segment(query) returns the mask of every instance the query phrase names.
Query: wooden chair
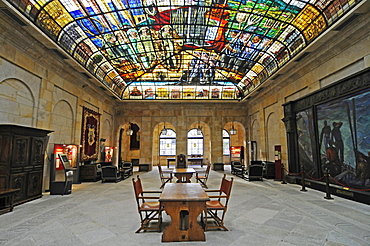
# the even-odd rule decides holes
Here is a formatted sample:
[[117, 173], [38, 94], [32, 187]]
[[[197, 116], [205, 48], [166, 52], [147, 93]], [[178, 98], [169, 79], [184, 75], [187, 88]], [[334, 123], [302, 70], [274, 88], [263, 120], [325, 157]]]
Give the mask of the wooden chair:
[[[161, 230], [162, 214], [162, 208], [159, 201], [159, 196], [144, 196], [144, 194], [153, 194], [157, 193], [158, 195], [162, 191], [143, 191], [142, 184], [138, 174], [136, 182], [134, 177], [132, 180], [139, 213], [141, 221], [141, 227], [135, 232], [137, 233], [144, 229], [144, 231], [151, 230], [157, 230], [159, 233]], [[151, 223], [154, 223], [157, 222], [156, 225], [151, 225]]]
[[162, 169], [161, 165], [159, 163], [158, 165], [158, 169], [160, 177], [160, 178], [162, 185], [161, 184], [160, 189], [162, 189], [166, 183], [171, 182], [172, 182], [173, 176], [172, 177], [172, 172], [164, 172]]
[[[233, 182], [233, 177], [229, 180], [226, 179], [226, 175], [225, 173], [222, 179], [221, 185], [219, 190], [204, 190], [207, 192], [217, 192], [219, 195], [208, 195], [211, 200], [206, 202], [205, 222], [205, 231], [212, 229], [224, 229], [225, 231], [229, 231], [224, 225], [224, 220], [230, 195]], [[216, 224], [210, 225], [208, 224], [208, 219], [213, 219]]]
[[186, 156], [184, 154], [180, 154], [177, 156], [177, 160], [176, 167], [179, 168], [186, 168]]
[[206, 185], [208, 178], [211, 166], [212, 165], [208, 164], [205, 170], [198, 170], [197, 169], [195, 178], [197, 183], [199, 182], [202, 186], [203, 187], [208, 189], [208, 186]]

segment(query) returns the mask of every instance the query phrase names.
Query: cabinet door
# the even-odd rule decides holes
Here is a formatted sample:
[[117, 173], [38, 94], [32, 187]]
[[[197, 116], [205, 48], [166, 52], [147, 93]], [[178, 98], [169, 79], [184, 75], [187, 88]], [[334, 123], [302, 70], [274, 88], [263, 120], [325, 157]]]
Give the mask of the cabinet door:
[[30, 198], [40, 196], [42, 195], [42, 171], [33, 171], [28, 173], [28, 198]]
[[29, 165], [34, 166], [38, 166], [43, 165], [44, 159], [44, 150], [45, 138], [32, 137], [32, 141], [30, 153], [31, 156]]
[[19, 201], [24, 201], [27, 197], [27, 173], [19, 173], [15, 174], [11, 174], [10, 179], [10, 188], [17, 189], [19, 188], [21, 190], [15, 194], [14, 199], [14, 203], [21, 202]]
[[13, 145], [13, 159], [11, 165], [11, 167], [23, 167], [27, 165], [28, 165], [29, 156], [30, 144], [30, 137], [22, 136], [16, 136], [18, 135], [14, 136]]

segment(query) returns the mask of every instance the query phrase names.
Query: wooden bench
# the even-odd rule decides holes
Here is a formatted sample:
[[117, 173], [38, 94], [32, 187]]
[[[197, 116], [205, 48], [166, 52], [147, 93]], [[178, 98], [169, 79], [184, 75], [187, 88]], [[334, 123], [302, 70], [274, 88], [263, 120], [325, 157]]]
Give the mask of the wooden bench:
[[0, 199], [3, 198], [4, 198], [4, 204], [0, 206], [0, 214], [3, 213], [7, 211], [11, 212], [12, 211], [14, 206], [13, 203], [15, 193], [19, 192], [21, 190], [19, 189], [0, 189]]
[[139, 172], [142, 171], [149, 171], [150, 169], [150, 164], [138, 164], [139, 168]]

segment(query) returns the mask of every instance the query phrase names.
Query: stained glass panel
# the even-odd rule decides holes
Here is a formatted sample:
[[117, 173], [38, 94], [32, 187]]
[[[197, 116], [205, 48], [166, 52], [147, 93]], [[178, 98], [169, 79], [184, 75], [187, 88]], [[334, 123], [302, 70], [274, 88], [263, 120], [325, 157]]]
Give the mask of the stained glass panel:
[[72, 57], [83, 66], [116, 96], [122, 99], [199, 100], [237, 100], [247, 96], [301, 51], [361, 0], [312, 0], [308, 1], [286, 0], [118, 0], [40, 0], [7, 0]]

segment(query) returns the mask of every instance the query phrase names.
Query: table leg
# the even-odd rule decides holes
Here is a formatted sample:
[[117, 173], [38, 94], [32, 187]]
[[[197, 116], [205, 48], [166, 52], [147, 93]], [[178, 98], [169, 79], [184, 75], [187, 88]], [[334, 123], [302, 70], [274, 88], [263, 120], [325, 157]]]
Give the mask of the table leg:
[[197, 202], [163, 202], [164, 209], [171, 218], [171, 224], [164, 229], [162, 237], [162, 242], [168, 242], [191, 241], [206, 241], [205, 237], [204, 230], [202, 226], [198, 224], [197, 218], [205, 209], [205, 202], [195, 201]]
[[192, 173], [176, 173], [175, 176], [178, 180], [177, 179], [177, 183], [191, 183]]

